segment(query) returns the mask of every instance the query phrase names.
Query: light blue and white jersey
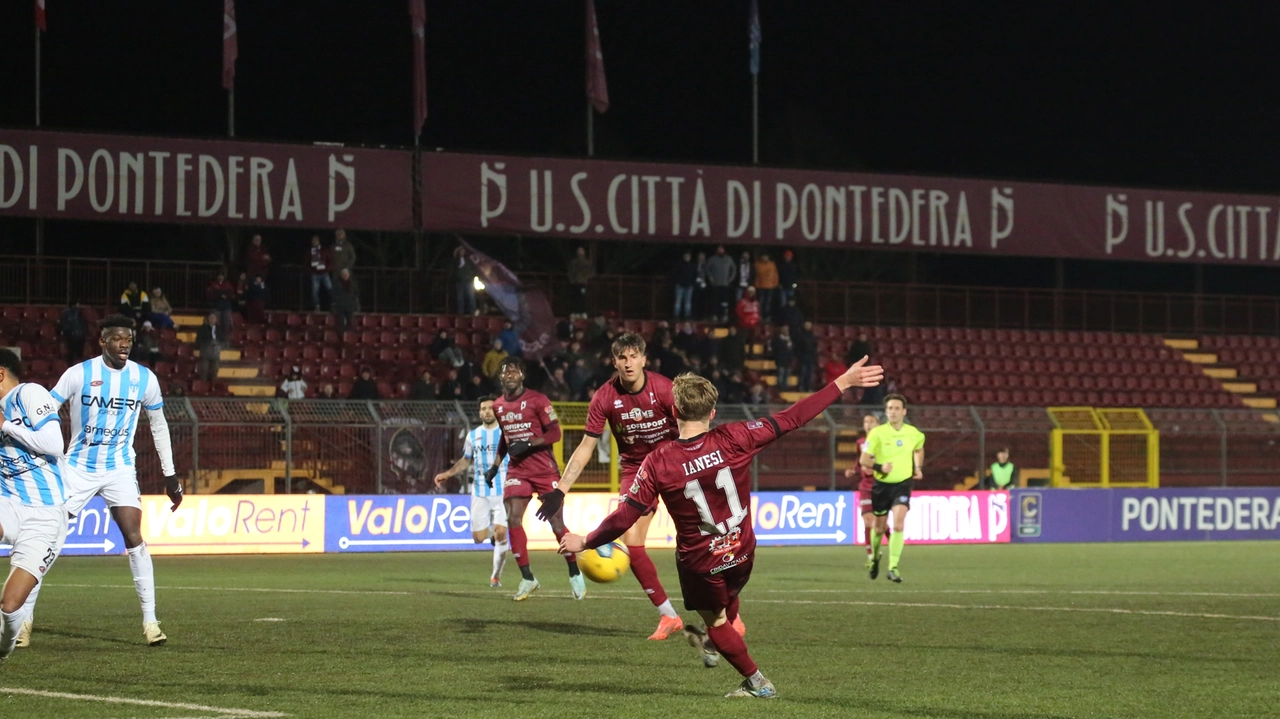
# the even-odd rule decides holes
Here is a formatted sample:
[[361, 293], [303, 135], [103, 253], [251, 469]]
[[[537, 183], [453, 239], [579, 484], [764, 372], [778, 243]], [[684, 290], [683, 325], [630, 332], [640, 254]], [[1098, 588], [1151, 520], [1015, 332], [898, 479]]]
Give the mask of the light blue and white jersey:
[[485, 471], [492, 466], [497, 456], [498, 444], [502, 436], [501, 429], [498, 425], [491, 429], [487, 429], [482, 425], [467, 433], [463, 451], [464, 456], [472, 461], [473, 476], [472, 481], [472, 494], [477, 497], [487, 497], [495, 495], [502, 495], [510, 460], [509, 456], [504, 458], [492, 489], [485, 483]]
[[162, 409], [163, 401], [158, 380], [150, 369], [128, 360], [123, 369], [117, 370], [108, 367], [102, 357], [98, 356], [67, 369], [51, 392], [58, 404], [69, 403], [72, 430], [66, 458], [69, 464], [90, 474], [99, 474], [135, 466], [134, 435], [141, 411]]
[[15, 428], [15, 433], [30, 436], [30, 440], [24, 441], [7, 430], [0, 433], [0, 496], [13, 498], [26, 505], [39, 506], [51, 506], [66, 503], [66, 495], [59, 463], [62, 446], [62, 436], [56, 403], [47, 390], [37, 384], [25, 383], [17, 386], [4, 397], [3, 404], [3, 418], [6, 425]]

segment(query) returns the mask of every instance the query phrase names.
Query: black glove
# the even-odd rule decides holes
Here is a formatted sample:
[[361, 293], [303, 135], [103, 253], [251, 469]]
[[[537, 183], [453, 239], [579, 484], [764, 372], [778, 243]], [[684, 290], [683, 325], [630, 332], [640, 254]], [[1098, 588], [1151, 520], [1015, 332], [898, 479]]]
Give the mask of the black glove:
[[564, 499], [564, 494], [560, 489], [555, 489], [550, 492], [539, 495], [541, 502], [541, 506], [536, 512], [536, 516], [543, 521], [548, 521], [559, 512], [562, 507]]
[[499, 471], [498, 466], [490, 466], [485, 472], [484, 476], [486, 484], [490, 489], [494, 489], [494, 481]]
[[165, 492], [173, 504], [171, 509], [175, 510], [179, 507], [183, 500], [183, 489], [181, 483], [176, 475], [171, 475], [164, 478], [165, 484]]
[[510, 444], [508, 448], [508, 453], [513, 456], [517, 457], [521, 457], [528, 453], [531, 449], [531, 445], [529, 441], [525, 440], [519, 440]]

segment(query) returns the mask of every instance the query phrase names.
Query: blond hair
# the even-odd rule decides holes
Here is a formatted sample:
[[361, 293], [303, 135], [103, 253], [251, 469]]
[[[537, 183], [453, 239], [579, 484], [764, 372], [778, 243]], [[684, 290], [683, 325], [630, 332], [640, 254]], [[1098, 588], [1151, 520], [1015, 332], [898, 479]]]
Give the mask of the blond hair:
[[678, 418], [685, 421], [708, 421], [718, 399], [718, 391], [710, 381], [692, 373], [685, 373], [678, 376], [673, 382], [673, 392]]

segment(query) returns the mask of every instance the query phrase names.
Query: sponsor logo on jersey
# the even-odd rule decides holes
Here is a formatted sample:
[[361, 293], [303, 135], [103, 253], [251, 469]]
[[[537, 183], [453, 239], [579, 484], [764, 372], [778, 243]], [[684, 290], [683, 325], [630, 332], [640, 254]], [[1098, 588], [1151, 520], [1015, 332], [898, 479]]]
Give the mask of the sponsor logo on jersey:
[[764, 425], [763, 421], [752, 421], [747, 423], [747, 430], [753, 430], [762, 428]]
[[91, 382], [90, 381], [90, 386], [97, 387], [101, 386], [105, 383], [104, 382], [100, 380], [95, 380]]
[[621, 414], [620, 418], [624, 420], [640, 421], [643, 419], [651, 418], [655, 416], [655, 412], [652, 410], [642, 410], [637, 407]]
[[621, 408], [623, 407], [623, 403], [621, 399], [615, 399], [614, 401], [614, 405], [613, 405], [615, 409]]
[[505, 422], [510, 422], [522, 419], [522, 413], [509, 412], [499, 417], [500, 421]]
[[134, 398], [112, 397], [102, 397], [90, 395], [81, 395], [81, 405], [87, 407], [96, 407], [111, 410], [118, 410], [123, 409], [136, 410], [141, 404], [141, 400]]
[[520, 486], [520, 480], [518, 479], [509, 478], [503, 482], [503, 487], [516, 487]]

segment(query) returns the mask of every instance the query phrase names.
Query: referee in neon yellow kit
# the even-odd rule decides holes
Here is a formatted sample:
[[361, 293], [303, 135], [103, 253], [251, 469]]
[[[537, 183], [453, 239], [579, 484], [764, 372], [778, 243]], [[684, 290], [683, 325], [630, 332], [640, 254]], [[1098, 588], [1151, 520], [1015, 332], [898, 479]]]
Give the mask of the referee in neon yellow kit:
[[889, 543], [889, 568], [886, 578], [897, 583], [903, 582], [897, 570], [903, 549], [905, 516], [909, 510], [913, 480], [922, 479], [925, 435], [913, 426], [905, 423], [908, 402], [901, 394], [890, 394], [884, 399], [887, 423], [876, 427], [868, 434], [860, 460], [861, 466], [873, 470], [872, 509], [875, 516], [875, 525], [872, 532], [872, 562], [869, 575], [872, 580], [879, 575], [881, 542], [888, 525], [888, 514], [893, 514], [893, 530]]

